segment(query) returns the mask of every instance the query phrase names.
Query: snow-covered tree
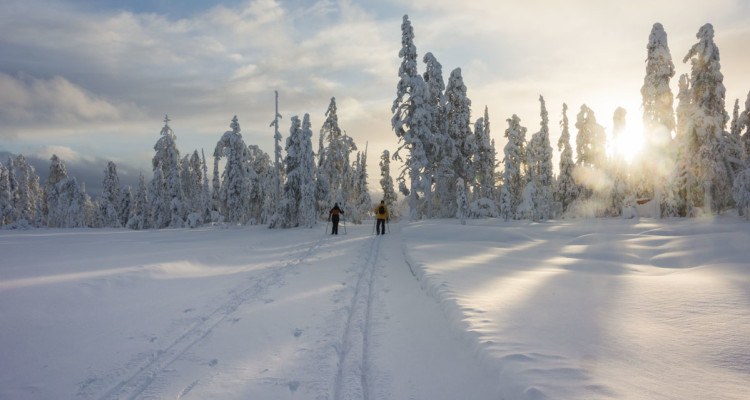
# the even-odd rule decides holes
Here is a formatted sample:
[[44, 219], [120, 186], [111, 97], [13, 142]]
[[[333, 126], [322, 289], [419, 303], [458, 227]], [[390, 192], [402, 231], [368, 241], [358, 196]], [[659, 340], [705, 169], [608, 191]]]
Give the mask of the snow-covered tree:
[[496, 159], [497, 157], [494, 142], [490, 136], [490, 127], [489, 116], [487, 107], [485, 107], [484, 117], [478, 118], [474, 125], [474, 134], [476, 139], [477, 149], [475, 156], [476, 174], [476, 180], [474, 196], [475, 200], [472, 204], [472, 210], [484, 210], [479, 216], [484, 216], [493, 217], [497, 216], [497, 211], [493, 201], [496, 197], [496, 192], [495, 184], [496, 180], [495, 169], [497, 163]]
[[725, 88], [723, 84], [723, 75], [720, 70], [720, 61], [719, 50], [714, 41], [714, 32], [712, 24], [704, 24], [696, 35], [698, 43], [694, 44], [684, 58], [683, 62], [691, 61], [690, 90], [690, 98], [693, 111], [693, 126], [688, 132], [687, 143], [688, 158], [692, 160], [690, 171], [692, 181], [688, 188], [689, 203], [694, 207], [701, 207], [706, 212], [719, 212], [729, 205], [731, 186], [731, 168], [722, 153], [724, 146], [724, 131], [728, 118], [725, 108]]
[[637, 167], [635, 173], [635, 193], [638, 198], [650, 198], [659, 205], [663, 205], [668, 176], [673, 168], [674, 164], [672, 142], [672, 132], [675, 127], [675, 119], [673, 107], [673, 95], [669, 85], [671, 79], [675, 74], [675, 69], [667, 42], [667, 35], [661, 23], [655, 23], [650, 34], [647, 49], [646, 72], [643, 85], [641, 89], [642, 99], [644, 135], [645, 142], [639, 158], [634, 163]]
[[152, 202], [151, 211], [151, 228], [182, 227], [184, 223], [183, 199], [181, 180], [181, 157], [176, 145], [176, 136], [169, 125], [170, 119], [165, 115], [164, 124], [154, 148], [155, 154], [152, 160], [152, 165], [154, 173], [149, 196]]
[[353, 183], [354, 190], [352, 191], [357, 195], [353, 202], [356, 206], [357, 211], [350, 220], [353, 223], [362, 223], [362, 220], [371, 214], [372, 204], [372, 200], [369, 192], [367, 168], [367, 144], [364, 152], [358, 153], [355, 171], [355, 180]]
[[67, 170], [63, 161], [58, 156], [53, 154], [50, 165], [47, 179], [44, 186], [44, 195], [43, 208], [47, 227], [62, 227], [62, 221], [64, 217], [60, 212], [64, 211], [60, 205], [60, 189], [59, 184], [68, 178]]
[[209, 188], [208, 169], [207, 163], [205, 157], [205, 153], [203, 149], [201, 149], [201, 162], [202, 174], [203, 178], [202, 180], [201, 201], [203, 218], [204, 222], [211, 221], [211, 212], [213, 211], [212, 202], [211, 192]]
[[312, 227], [317, 217], [317, 204], [315, 200], [315, 188], [313, 179], [314, 161], [311, 138], [309, 115], [305, 114], [301, 123], [298, 116], [292, 116], [291, 121], [290, 134], [287, 139], [285, 149], [286, 153], [285, 162], [287, 178], [283, 190], [283, 195], [276, 214], [272, 218], [270, 228], [288, 228], [301, 226]]
[[234, 116], [230, 125], [231, 130], [225, 132], [215, 147], [214, 154], [215, 160], [226, 158], [224, 170], [221, 176], [221, 185], [219, 189], [220, 212], [225, 216], [227, 222], [243, 224], [247, 223], [250, 218], [251, 212], [250, 201], [253, 183], [257, 177], [251, 165], [251, 156], [247, 146], [242, 138], [240, 126], [236, 116]]
[[[399, 187], [403, 189], [404, 195], [409, 196], [410, 220], [419, 220], [418, 200], [418, 192], [423, 184], [423, 173], [429, 165], [425, 151], [425, 143], [429, 142], [432, 124], [430, 112], [427, 106], [428, 90], [423, 78], [417, 72], [417, 57], [416, 48], [413, 43], [414, 35], [412, 27], [407, 15], [404, 15], [402, 26], [402, 47], [398, 55], [402, 60], [399, 70], [399, 81], [397, 85], [397, 93], [391, 109], [393, 116], [391, 120], [391, 124], [399, 140], [399, 147], [394, 155], [394, 159], [404, 161], [404, 166], [399, 177]], [[400, 151], [405, 149], [409, 153], [404, 160], [400, 155]], [[408, 172], [410, 183], [410, 188], [406, 189], [405, 179]]]
[[129, 219], [133, 201], [133, 196], [132, 189], [129, 185], [124, 187], [122, 187], [119, 206], [116, 208], [118, 208], [120, 223], [122, 227], [127, 227], [127, 223]]
[[68, 177], [57, 184], [59, 194], [57, 206], [58, 208], [57, 215], [61, 216], [59, 226], [65, 228], [77, 228], [91, 226], [87, 220], [87, 207], [92, 207], [90, 199], [83, 188], [78, 183], [75, 177]]
[[748, 168], [738, 174], [734, 180], [733, 191], [733, 198], [738, 209], [745, 215], [746, 219], [750, 219], [750, 168]]
[[469, 203], [467, 194], [466, 189], [466, 185], [463, 180], [463, 179], [459, 177], [456, 183], [456, 196], [457, 212], [456, 216], [460, 221], [462, 225], [465, 225], [469, 212]]
[[317, 203], [314, 177], [315, 165], [312, 143], [312, 132], [309, 114], [304, 114], [299, 141], [299, 155], [300, 159], [299, 166], [299, 171], [295, 171], [299, 176], [300, 191], [299, 206], [299, 226], [311, 228], [316, 224], [318, 214], [317, 209]]
[[0, 162], [0, 227], [11, 223], [11, 218], [13, 214], [13, 206], [10, 182], [9, 169]]
[[749, 91], [745, 104], [744, 111], [740, 115], [738, 121], [738, 126], [739, 134], [741, 137], [745, 153], [746, 159], [750, 158], [750, 93]]
[[569, 125], [569, 121], [567, 115], [567, 106], [564, 102], [563, 106], [562, 117], [560, 124], [562, 131], [557, 143], [558, 151], [560, 150], [559, 173], [555, 189], [555, 197], [560, 206], [563, 213], [567, 211], [569, 206], [577, 199], [579, 191], [578, 187], [574, 179], [574, 171], [575, 165], [573, 159], [573, 153], [570, 140]]
[[266, 224], [273, 212], [269, 209], [270, 203], [275, 197], [274, 167], [269, 155], [263, 151], [256, 145], [249, 145], [248, 149], [250, 157], [250, 164], [256, 178], [253, 181], [249, 202], [250, 202], [250, 222], [254, 224]]
[[690, 98], [690, 86], [688, 74], [680, 75], [678, 83], [678, 93], [677, 97], [678, 103], [675, 111], [676, 119], [674, 146], [673, 155], [675, 162], [665, 188], [662, 214], [667, 217], [684, 216], [688, 215], [694, 207], [687, 195], [689, 187], [694, 185], [695, 179], [691, 169], [692, 160], [690, 159], [689, 144], [690, 132], [693, 128], [693, 109]]
[[394, 205], [396, 204], [397, 198], [397, 194], [395, 190], [394, 183], [390, 173], [390, 154], [388, 150], [384, 150], [381, 156], [379, 164], [380, 168], [380, 174], [381, 178], [379, 182], [383, 195], [382, 199], [385, 203], [388, 209], [390, 210], [391, 218], [397, 217]]
[[516, 219], [517, 215], [518, 207], [521, 202], [526, 180], [525, 181], [524, 171], [526, 167], [526, 141], [525, 137], [527, 129], [520, 124], [520, 118], [514, 114], [511, 118], [507, 119], [508, 127], [505, 131], [505, 135], [507, 142], [504, 148], [504, 157], [503, 161], [504, 169], [502, 175], [503, 184], [501, 189], [500, 214], [506, 221], [510, 219]]
[[582, 105], [575, 125], [578, 130], [576, 138], [576, 165], [589, 167], [600, 168], [603, 166], [606, 159], [605, 154], [606, 136], [603, 127], [598, 124], [594, 113], [586, 104]]
[[527, 184], [534, 187], [528, 191], [531, 199], [530, 205], [532, 209], [530, 216], [532, 220], [536, 221], [548, 219], [552, 217], [553, 204], [553, 198], [552, 185], [554, 181], [552, 159], [552, 149], [549, 138], [549, 119], [544, 99], [541, 95], [539, 99], [541, 105], [540, 117], [541, 115], [540, 131], [533, 134], [528, 144], [526, 152], [527, 172], [528, 170]]
[[118, 228], [122, 227], [119, 208], [121, 204], [121, 188], [115, 162], [109, 161], [104, 171], [103, 188], [103, 192], [99, 199], [98, 222], [96, 226], [108, 228]]
[[671, 141], [671, 133], [675, 126], [675, 120], [673, 108], [673, 94], [669, 86], [671, 78], [675, 75], [675, 69], [667, 41], [667, 35], [661, 23], [655, 23], [650, 34], [647, 47], [646, 74], [641, 90], [645, 136], [646, 142], [645, 149], [661, 154]]
[[440, 203], [440, 195], [433, 196], [433, 185], [437, 185], [439, 192], [443, 193], [443, 199], [448, 198], [446, 192], [452, 185], [448, 184], [452, 179], [451, 161], [454, 156], [454, 146], [446, 130], [446, 109], [445, 86], [442, 74], [442, 66], [431, 52], [427, 52], [423, 58], [425, 65], [425, 71], [423, 75], [423, 79], [427, 86], [427, 93], [426, 110], [430, 115], [429, 119], [431, 123], [429, 136], [424, 139], [423, 146], [428, 164], [425, 169], [423, 187], [426, 206], [426, 215], [428, 219], [433, 217], [433, 203]]
[[[612, 179], [613, 180], [609, 215], [620, 215], [624, 206], [630, 203], [630, 195], [626, 161], [624, 155], [625, 149], [618, 148], [622, 142], [620, 139], [624, 134], [626, 127], [626, 117], [627, 113], [624, 108], [618, 107], [615, 111], [613, 117], [613, 139], [614, 149], [612, 158], [610, 164]], [[641, 174], [643, 163], [638, 163], [636, 169], [636, 176], [643, 176]]]
[[42, 192], [39, 182], [39, 178], [34, 168], [26, 159], [23, 155], [18, 155], [12, 161], [9, 170], [9, 177], [13, 197], [14, 211], [13, 221], [20, 224], [20, 226], [34, 226], [41, 222], [42, 216]]
[[[476, 182], [476, 170], [474, 157], [477, 152], [477, 142], [471, 130], [470, 111], [471, 101], [467, 96], [467, 89], [463, 81], [460, 67], [451, 72], [445, 92], [446, 103], [445, 114], [447, 135], [455, 147], [451, 167], [454, 173], [463, 180], [464, 184], [473, 186]], [[450, 204], [441, 204], [441, 208], [450, 215], [456, 215], [455, 205], [454, 201]], [[451, 192], [455, 193], [456, 188], [450, 188]], [[452, 183], [458, 182], [455, 180], [448, 180]]]
[[353, 140], [342, 131], [338, 124], [337, 106], [335, 98], [331, 98], [329, 106], [326, 112], [326, 118], [321, 128], [320, 133], [322, 139], [327, 145], [319, 156], [319, 171], [320, 185], [328, 183], [328, 190], [321, 188], [316, 191], [321, 195], [329, 195], [324, 199], [319, 199], [318, 213], [327, 216], [327, 209], [337, 202], [345, 209], [345, 213], [352, 212], [346, 200], [349, 198], [348, 185], [351, 181], [351, 174], [350, 153], [357, 149]]
[[126, 226], [130, 229], [141, 230], [148, 227], [148, 219], [150, 214], [148, 209], [149, 204], [146, 185], [144, 176], [140, 173], [138, 186], [132, 201], [129, 218]]
[[199, 223], [203, 222], [203, 201], [202, 197], [203, 191], [203, 167], [200, 155], [196, 149], [194, 152], [185, 156], [181, 161], [181, 182], [183, 190], [183, 198], [185, 218], [190, 214], [198, 214]]

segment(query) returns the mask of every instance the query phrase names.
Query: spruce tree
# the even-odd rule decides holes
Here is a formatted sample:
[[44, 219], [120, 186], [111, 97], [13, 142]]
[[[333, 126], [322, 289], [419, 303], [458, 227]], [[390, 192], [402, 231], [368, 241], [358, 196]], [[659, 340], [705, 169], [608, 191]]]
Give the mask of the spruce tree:
[[575, 165], [573, 159], [573, 153], [570, 141], [569, 122], [567, 115], [567, 106], [564, 102], [563, 106], [562, 117], [560, 124], [562, 131], [557, 143], [558, 151], [560, 150], [559, 173], [555, 189], [555, 197], [563, 214], [568, 211], [569, 206], [577, 199], [579, 191], [578, 187], [574, 179], [574, 171]]
[[183, 216], [183, 191], [181, 183], [181, 157], [176, 145], [176, 136], [169, 125], [170, 119], [165, 115], [164, 124], [161, 130], [159, 138], [154, 146], [155, 154], [152, 160], [154, 175], [151, 187], [152, 215], [150, 220], [154, 224], [150, 227], [158, 229], [168, 227], [182, 227], [184, 223]]
[[381, 173], [380, 185], [383, 192], [383, 200], [388, 208], [391, 212], [391, 217], [395, 218], [395, 206], [397, 199], [397, 194], [395, 190], [394, 183], [390, 173], [390, 154], [388, 150], [384, 150], [381, 156], [379, 164]]
[[234, 116], [230, 125], [231, 130], [225, 132], [217, 143], [214, 152], [215, 161], [223, 157], [227, 160], [221, 178], [221, 185], [219, 189], [219, 210], [225, 217], [227, 222], [237, 224], [244, 224], [249, 221], [251, 212], [250, 201], [253, 182], [258, 178], [251, 166], [251, 157], [247, 146], [242, 138], [240, 125], [236, 116]]
[[51, 227], [62, 227], [64, 218], [62, 206], [60, 203], [60, 184], [68, 178], [67, 170], [64, 163], [58, 156], [53, 154], [50, 165], [47, 179], [44, 186], [44, 197], [43, 208], [45, 216], [46, 226]]
[[11, 223], [11, 217], [13, 213], [13, 206], [11, 192], [9, 172], [8, 168], [4, 166], [2, 162], [0, 162], [0, 227]]
[[540, 114], [541, 118], [540, 127], [540, 131], [533, 134], [527, 148], [528, 183], [534, 186], [531, 195], [532, 219], [536, 221], [548, 219], [552, 217], [552, 207], [553, 197], [552, 186], [554, 179], [552, 161], [552, 149], [549, 138], [549, 119], [544, 99], [541, 95], [539, 99], [541, 109]]
[[687, 147], [688, 159], [693, 160], [689, 171], [692, 179], [688, 189], [689, 205], [702, 208], [704, 212], [719, 212], [727, 207], [731, 188], [731, 169], [722, 153], [724, 132], [728, 117], [725, 108], [725, 90], [721, 71], [719, 50], [714, 41], [714, 32], [712, 24], [704, 24], [696, 35], [698, 43], [694, 44], [684, 58], [683, 62], [691, 61], [690, 88], [690, 103], [693, 110], [692, 126], [687, 133]]
[[[425, 179], [422, 174], [429, 164], [427, 158], [424, 144], [429, 142], [430, 130], [432, 123], [427, 104], [429, 93], [423, 78], [417, 72], [417, 53], [413, 42], [414, 34], [408, 15], [404, 15], [402, 26], [402, 45], [399, 56], [402, 60], [399, 70], [399, 81], [397, 85], [397, 93], [391, 109], [393, 116], [391, 120], [391, 124], [399, 140], [399, 147], [394, 155], [394, 159], [404, 161], [404, 166], [399, 176], [399, 186], [404, 194], [409, 196], [410, 220], [417, 220], [420, 216], [418, 206], [418, 192], [423, 187]], [[400, 156], [400, 151], [405, 149], [409, 153], [405, 160]], [[410, 189], [406, 188], [405, 180], [407, 173], [410, 181]]]
[[104, 172], [103, 187], [103, 192], [99, 199], [98, 226], [106, 228], [118, 228], [122, 227], [120, 218], [121, 188], [115, 162], [109, 161]]
[[503, 159], [504, 170], [502, 176], [503, 185], [501, 190], [500, 215], [506, 220], [518, 218], [518, 208], [521, 202], [526, 181], [525, 177], [526, 159], [526, 141], [525, 137], [527, 129], [520, 124], [520, 118], [515, 114], [507, 120], [509, 128], [505, 130], [505, 135], [507, 142], [504, 151], [504, 161]]

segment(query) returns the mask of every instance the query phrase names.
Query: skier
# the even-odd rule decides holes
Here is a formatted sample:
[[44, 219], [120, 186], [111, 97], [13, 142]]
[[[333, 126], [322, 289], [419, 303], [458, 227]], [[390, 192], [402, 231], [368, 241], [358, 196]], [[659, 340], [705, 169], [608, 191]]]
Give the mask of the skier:
[[385, 225], [388, 220], [389, 222], [389, 213], [387, 208], [383, 200], [381, 200], [380, 204], [373, 209], [376, 215], [377, 220], [376, 229], [376, 234], [385, 234]]
[[344, 211], [340, 209], [338, 203], [335, 203], [334, 207], [329, 211], [329, 216], [328, 220], [332, 222], [332, 235], [338, 235], [338, 227], [340, 214], [344, 214]]

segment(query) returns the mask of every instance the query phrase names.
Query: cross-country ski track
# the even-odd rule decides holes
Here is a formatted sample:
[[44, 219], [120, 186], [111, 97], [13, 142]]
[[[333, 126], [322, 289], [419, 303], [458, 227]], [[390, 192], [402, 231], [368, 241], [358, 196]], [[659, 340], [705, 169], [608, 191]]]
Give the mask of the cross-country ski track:
[[[373, 235], [369, 225], [349, 226], [347, 234], [332, 236], [318, 231], [298, 230], [290, 233], [304, 238], [293, 248], [284, 248], [281, 260], [264, 261], [243, 265], [238, 254], [231, 257], [237, 265], [230, 286], [212, 287], [210, 296], [200, 296], [202, 304], [196, 304], [197, 298], [186, 295], [184, 303], [171, 307], [181, 311], [170, 320], [153, 321], [154, 333], [148, 335], [148, 351], [141, 349], [128, 356], [115, 347], [111, 355], [101, 354], [103, 369], [92, 371], [77, 384], [71, 398], [100, 399], [220, 398], [368, 400], [400, 398], [418, 399], [455, 398], [481, 393], [495, 399], [496, 385], [448, 321], [437, 301], [423, 288], [406, 263], [400, 230], [396, 224], [387, 236]], [[110, 286], [120, 277], [95, 280]], [[255, 248], [272, 247], [270, 238], [267, 243], [256, 244]], [[217, 253], [209, 258], [222, 258]]]

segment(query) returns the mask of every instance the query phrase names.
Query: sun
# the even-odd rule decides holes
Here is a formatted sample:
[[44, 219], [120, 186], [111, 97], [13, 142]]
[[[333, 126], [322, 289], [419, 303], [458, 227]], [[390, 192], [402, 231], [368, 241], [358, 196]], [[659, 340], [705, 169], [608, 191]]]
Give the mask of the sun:
[[617, 137], [613, 138], [611, 149], [611, 156], [616, 159], [624, 159], [627, 164], [632, 163], [637, 156], [643, 150], [644, 140], [643, 130], [641, 126], [635, 126], [635, 124], [628, 124], [622, 132], [618, 133]]

